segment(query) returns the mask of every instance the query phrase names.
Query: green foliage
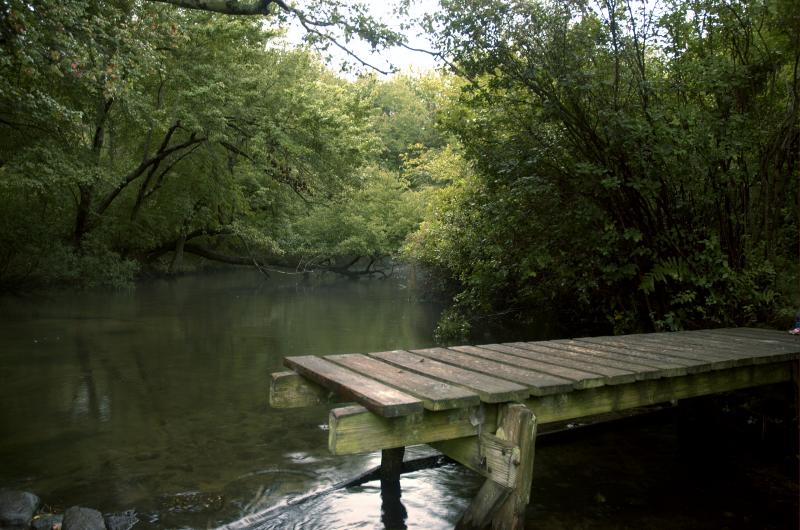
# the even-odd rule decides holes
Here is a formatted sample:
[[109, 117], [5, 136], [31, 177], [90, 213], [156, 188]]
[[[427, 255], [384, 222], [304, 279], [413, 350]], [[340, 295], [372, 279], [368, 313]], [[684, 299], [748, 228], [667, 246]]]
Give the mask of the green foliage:
[[334, 76], [307, 51], [285, 51], [267, 46], [272, 35], [258, 20], [216, 15], [150, 3], [73, 1], [65, 2], [0, 2], [0, 148], [0, 197], [5, 205], [0, 215], [0, 285], [63, 283], [121, 283], [141, 267], [171, 267], [178, 249], [208, 255], [210, 250], [237, 262], [281, 256], [292, 225], [308, 214], [307, 201], [324, 204], [349, 190], [358, 193], [362, 186], [361, 169], [381, 149], [368, 100], [348, 83]]
[[457, 102], [442, 109], [441, 123], [458, 137], [475, 174], [436, 192], [433, 204], [411, 245], [411, 253], [459, 282], [455, 309], [473, 317], [505, 313], [525, 318], [544, 307], [556, 308], [576, 326], [602, 315], [615, 330], [672, 329], [718, 324], [738, 324], [774, 319], [789, 300], [779, 264], [796, 261], [798, 222], [797, 176], [800, 146], [798, 61], [800, 57], [800, 6], [795, 2], [674, 1], [656, 12], [637, 2], [582, 2], [450, 0], [431, 24], [437, 29], [440, 48], [450, 50], [457, 70], [469, 79]]
[[[55, 284], [124, 284], [143, 268], [172, 273], [186, 266], [184, 254], [230, 263], [287, 265], [335, 263], [363, 258], [371, 264], [396, 255], [408, 233], [418, 228], [426, 189], [437, 177], [419, 176], [428, 163], [427, 149], [447, 150], [434, 118], [448, 82], [439, 76], [397, 77], [383, 83], [370, 76], [351, 83], [334, 76], [308, 50], [287, 50], [270, 44], [274, 34], [256, 18], [225, 16], [150, 2], [71, 0], [66, 2], [10, 0], [0, 3], [0, 195], [5, 207], [0, 213], [0, 287], [11, 288]], [[288, 13], [325, 32], [334, 26], [318, 26], [323, 19], [378, 45], [399, 37], [367, 16], [366, 7], [327, 1], [305, 3], [303, 9], [317, 9], [318, 21], [295, 9]], [[403, 175], [409, 157], [417, 157], [413, 182]], [[325, 35], [311, 32], [310, 37], [324, 45]]]
[[380, 161], [387, 167], [397, 170], [401, 169], [403, 161], [410, 153], [424, 149], [437, 149], [445, 147], [448, 139], [437, 126], [436, 120], [440, 107], [445, 103], [445, 98], [453, 93], [453, 78], [430, 74], [417, 77], [397, 75], [387, 81], [378, 83], [373, 77], [362, 78], [359, 83], [365, 85], [369, 103], [373, 111], [373, 127], [381, 142]]
[[374, 261], [395, 255], [409, 233], [416, 229], [422, 216], [422, 201], [396, 173], [373, 167], [367, 167], [362, 170], [362, 183], [357, 189], [348, 190], [332, 202], [314, 206], [307, 216], [299, 218], [292, 226], [293, 238], [286, 246], [302, 256], [302, 261], [308, 264], [319, 263], [330, 259], [367, 257]]

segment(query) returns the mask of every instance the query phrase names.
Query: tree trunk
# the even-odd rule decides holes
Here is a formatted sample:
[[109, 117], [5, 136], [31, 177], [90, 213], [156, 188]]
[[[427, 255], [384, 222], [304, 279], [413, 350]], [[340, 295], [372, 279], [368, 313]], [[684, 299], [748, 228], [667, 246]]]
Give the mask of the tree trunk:
[[176, 270], [180, 268], [182, 265], [183, 256], [184, 252], [184, 248], [186, 240], [186, 231], [182, 230], [179, 238], [175, 246], [175, 251], [168, 270], [169, 274], [174, 274]]

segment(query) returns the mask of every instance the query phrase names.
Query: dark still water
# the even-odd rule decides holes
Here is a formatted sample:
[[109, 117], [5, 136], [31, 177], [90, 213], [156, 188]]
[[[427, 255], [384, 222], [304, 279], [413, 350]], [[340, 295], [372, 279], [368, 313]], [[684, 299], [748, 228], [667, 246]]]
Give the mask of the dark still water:
[[[383, 517], [378, 482], [332, 492], [289, 506], [300, 497], [327, 489], [378, 464], [378, 456], [331, 457], [327, 451], [327, 409], [273, 410], [267, 406], [268, 374], [279, 369], [284, 355], [344, 353], [430, 346], [440, 307], [421, 301], [398, 281], [304, 281], [280, 277], [266, 281], [257, 273], [235, 271], [145, 283], [130, 292], [97, 292], [0, 298], [0, 487], [32, 490], [56, 510], [78, 504], [108, 512], [136, 509], [142, 522], [136, 528], [211, 528], [230, 524], [230, 528], [279, 529], [415, 528], [437, 530], [451, 527], [480, 485], [479, 477], [452, 464], [403, 476], [401, 516]], [[749, 445], [734, 443], [711, 459], [718, 467], [702, 469], [679, 453], [674, 421], [667, 416], [552, 443], [543, 442], [537, 454], [531, 523], [544, 528], [796, 528], [797, 480], [784, 455], [766, 454]], [[426, 454], [424, 449], [411, 449], [410, 456]], [[520, 339], [538, 338], [529, 330]]]

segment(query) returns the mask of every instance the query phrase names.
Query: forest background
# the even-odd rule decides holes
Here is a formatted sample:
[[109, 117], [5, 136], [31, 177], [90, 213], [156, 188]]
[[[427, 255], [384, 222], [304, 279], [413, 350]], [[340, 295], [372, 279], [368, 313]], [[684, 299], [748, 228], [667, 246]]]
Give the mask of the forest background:
[[[259, 1], [257, 16], [234, 16], [148, 1], [0, 1], [0, 289], [17, 292], [56, 287], [128, 286], [143, 275], [174, 274], [216, 263], [255, 266], [266, 274], [330, 272], [356, 277], [384, 275], [402, 261], [428, 271], [426, 288], [451, 301], [438, 326], [441, 339], [467, 336], [475, 324], [489, 320], [526, 322], [546, 312], [577, 327], [592, 326], [616, 332], [759, 323], [788, 325], [800, 301], [800, 3], [790, 0], [669, 0], [657, 4], [632, 0], [442, 0], [441, 9], [420, 21], [432, 42], [431, 52], [445, 64], [440, 71], [415, 74], [340, 76], [325, 66], [318, 52], [359, 37], [377, 48], [405, 42], [402, 35], [372, 19], [363, 5], [324, 0], [295, 5]], [[310, 45], [291, 47], [278, 44], [289, 17], [304, 25]]]

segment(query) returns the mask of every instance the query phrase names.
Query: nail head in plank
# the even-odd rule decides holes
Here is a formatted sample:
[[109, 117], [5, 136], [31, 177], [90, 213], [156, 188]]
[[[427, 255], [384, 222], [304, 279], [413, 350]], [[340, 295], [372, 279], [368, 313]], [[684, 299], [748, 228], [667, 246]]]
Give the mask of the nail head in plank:
[[532, 395], [543, 395], [567, 391], [572, 389], [572, 382], [564, 379], [533, 371], [512, 366], [498, 362], [476, 357], [456, 351], [443, 348], [428, 348], [430, 349], [412, 350], [410, 352], [432, 359], [456, 366], [472, 370], [522, 384], [527, 385]]
[[480, 397], [481, 401], [488, 403], [497, 403], [509, 401], [518, 401], [526, 398], [530, 393], [527, 387], [522, 385], [477, 372], [456, 367], [401, 350], [371, 353], [369, 356], [417, 373], [455, 385], [461, 386], [476, 391]]
[[359, 354], [326, 355], [325, 359], [384, 383], [397, 389], [422, 399], [424, 407], [430, 410], [441, 410], [474, 406], [480, 404], [480, 399], [477, 393], [464, 388], [451, 385], [445, 382], [429, 378], [417, 373], [411, 372], [376, 359]]
[[402, 416], [422, 412], [423, 408], [421, 400], [397, 390], [384, 384], [348, 370], [319, 357], [313, 356], [285, 357], [284, 363], [295, 371], [345, 398], [351, 398], [376, 413], [386, 417]]

